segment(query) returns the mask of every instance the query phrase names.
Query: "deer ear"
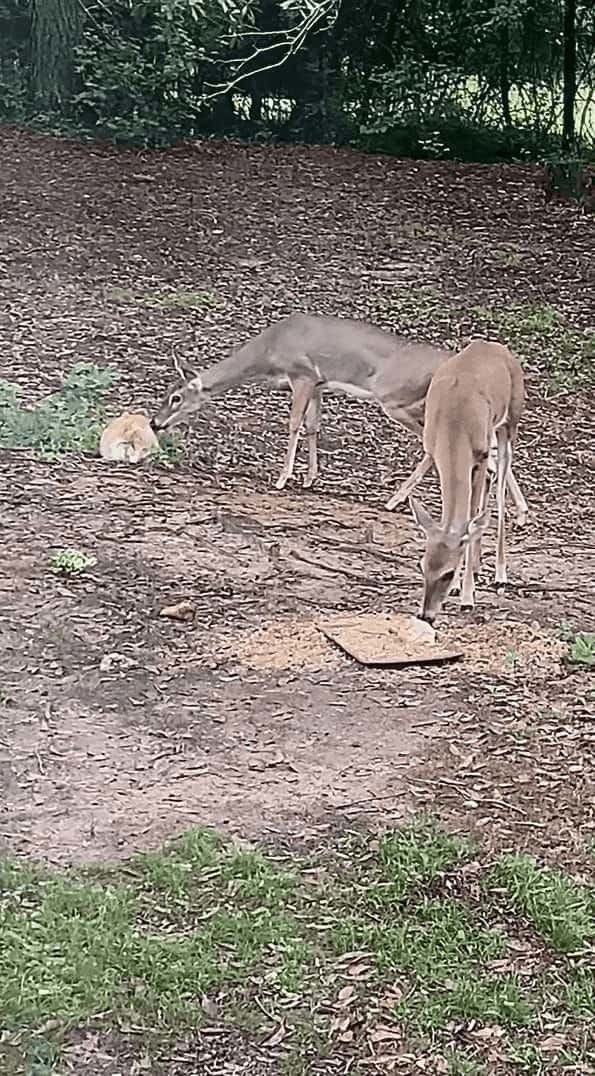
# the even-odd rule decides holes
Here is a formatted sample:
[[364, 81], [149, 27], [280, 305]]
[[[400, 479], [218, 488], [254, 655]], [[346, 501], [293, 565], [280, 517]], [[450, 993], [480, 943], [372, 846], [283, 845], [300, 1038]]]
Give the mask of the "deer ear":
[[421, 503], [411, 496], [409, 499], [409, 505], [416, 523], [426, 534], [435, 526], [434, 521], [429, 512], [425, 509]]
[[470, 520], [462, 536], [463, 544], [469, 544], [467, 543], [482, 536], [486, 530], [489, 524], [491, 512], [491, 508], [489, 506], [471, 520]]
[[172, 358], [174, 370], [177, 376], [182, 380], [186, 382], [192, 381], [196, 375], [194, 370], [187, 366], [180, 363], [175, 353], [172, 353]]
[[196, 392], [201, 392], [203, 388], [202, 379], [200, 375], [189, 370], [187, 372], [186, 383], [189, 388]]

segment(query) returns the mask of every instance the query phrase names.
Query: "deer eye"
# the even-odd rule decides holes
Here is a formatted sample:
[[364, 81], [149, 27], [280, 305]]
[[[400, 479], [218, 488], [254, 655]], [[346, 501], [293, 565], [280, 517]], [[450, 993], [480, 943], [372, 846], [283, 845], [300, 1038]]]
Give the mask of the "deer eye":
[[176, 406], [180, 404], [182, 400], [181, 394], [176, 392], [176, 393], [171, 394], [170, 399], [170, 405]]

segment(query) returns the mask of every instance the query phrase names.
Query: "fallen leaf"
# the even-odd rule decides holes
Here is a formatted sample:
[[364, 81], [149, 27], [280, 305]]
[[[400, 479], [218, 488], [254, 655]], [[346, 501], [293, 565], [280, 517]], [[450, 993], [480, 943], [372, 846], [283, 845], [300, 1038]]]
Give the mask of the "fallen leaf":
[[398, 1041], [401, 1037], [398, 1029], [383, 1025], [378, 1025], [367, 1033], [370, 1041], [376, 1043], [388, 1041]]
[[216, 1020], [219, 1015], [217, 1006], [207, 995], [203, 994], [200, 1002], [201, 1008], [209, 1018]]
[[539, 1041], [539, 1048], [544, 1051], [549, 1052], [556, 1052], [562, 1048], [567, 1042], [567, 1036], [560, 1034], [553, 1034]]
[[176, 604], [162, 608], [158, 616], [168, 618], [184, 622], [188, 622], [194, 618], [196, 611], [195, 605], [188, 601], [183, 601]]
[[371, 968], [370, 964], [364, 963], [355, 963], [348, 968], [347, 972], [351, 977], [356, 978], [362, 977], [370, 972]]
[[351, 984], [346, 986], [342, 987], [338, 994], [338, 1001], [340, 1006], [343, 1007], [351, 1001], [355, 995], [355, 989]]
[[283, 1041], [287, 1033], [287, 1029], [285, 1024], [281, 1022], [275, 1031], [271, 1033], [271, 1035], [263, 1041], [262, 1045], [263, 1047], [272, 1048], [278, 1045]]

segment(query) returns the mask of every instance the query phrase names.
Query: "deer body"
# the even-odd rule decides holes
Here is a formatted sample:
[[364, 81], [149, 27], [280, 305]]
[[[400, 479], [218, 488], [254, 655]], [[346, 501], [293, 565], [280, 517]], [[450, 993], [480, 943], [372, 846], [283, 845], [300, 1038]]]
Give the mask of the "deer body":
[[104, 460], [136, 463], [147, 457], [157, 447], [159, 443], [146, 415], [139, 413], [125, 412], [110, 423], [102, 433], [99, 449], [100, 455]]
[[[433, 374], [454, 352], [399, 337], [362, 321], [335, 317], [295, 314], [273, 324], [232, 354], [200, 373], [179, 369], [181, 380], [170, 392], [153, 418], [153, 430], [170, 428], [186, 419], [200, 408], [205, 398], [251, 380], [268, 380], [277, 385], [289, 382], [292, 397], [286, 458], [275, 487], [282, 489], [293, 475], [299, 432], [304, 425], [308, 448], [308, 469], [304, 485], [310, 488], [318, 474], [317, 440], [319, 431], [322, 393], [325, 388], [340, 391], [358, 398], [376, 400], [388, 416], [422, 439], [424, 402]], [[425, 458], [389, 502], [388, 509], [402, 502], [433, 464]]]
[[[495, 438], [497, 455], [496, 471], [498, 520], [495, 582], [506, 583], [504, 497], [518, 424], [524, 405], [524, 379], [520, 365], [507, 348], [492, 342], [476, 340], [442, 364], [434, 376], [427, 394], [423, 443], [427, 459], [434, 463], [439, 476], [442, 500], [442, 517], [437, 524], [425, 509], [412, 499], [411, 505], [416, 521], [426, 535], [426, 548], [422, 562], [424, 589], [421, 614], [424, 619], [433, 621], [454, 581], [464, 555], [465, 564], [460, 603], [471, 608], [474, 604], [474, 572], [479, 566], [481, 537], [489, 522], [489, 509], [485, 505], [489, 453]], [[521, 503], [517, 505], [520, 515], [526, 515], [527, 505], [519, 491]]]

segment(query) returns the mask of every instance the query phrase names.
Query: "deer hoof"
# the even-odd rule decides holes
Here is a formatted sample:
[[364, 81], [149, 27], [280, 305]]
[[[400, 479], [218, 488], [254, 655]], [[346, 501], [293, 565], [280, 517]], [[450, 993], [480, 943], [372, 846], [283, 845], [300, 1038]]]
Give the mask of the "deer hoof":
[[275, 482], [275, 488], [278, 490], [283, 490], [285, 487], [288, 480], [288, 476], [282, 476]]

